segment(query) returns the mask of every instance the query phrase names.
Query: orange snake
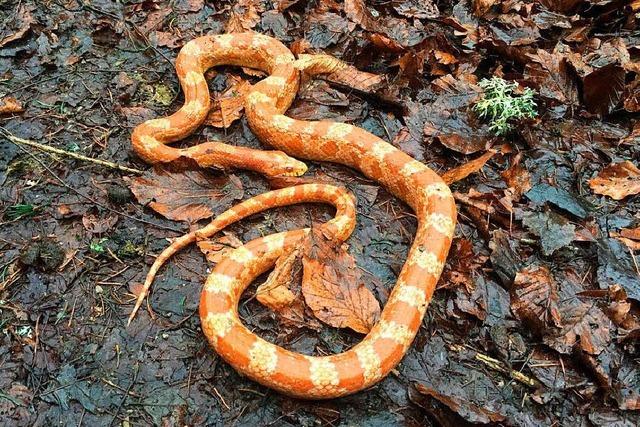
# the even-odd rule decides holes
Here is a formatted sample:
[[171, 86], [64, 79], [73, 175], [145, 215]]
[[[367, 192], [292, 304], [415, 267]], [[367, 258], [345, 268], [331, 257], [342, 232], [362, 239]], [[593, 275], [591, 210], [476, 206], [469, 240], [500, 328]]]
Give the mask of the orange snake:
[[[406, 261], [377, 323], [361, 342], [343, 353], [319, 357], [292, 352], [264, 340], [243, 326], [238, 316], [237, 305], [242, 292], [256, 277], [272, 268], [278, 258], [292, 250], [310, 230], [306, 229], [289, 231], [259, 238], [231, 251], [217, 264], [208, 278], [201, 295], [200, 314], [202, 329], [215, 351], [239, 372], [262, 384], [291, 396], [310, 399], [332, 398], [360, 391], [380, 381], [400, 362], [417, 333], [445, 262], [455, 228], [456, 208], [449, 188], [435, 172], [388, 143], [360, 128], [347, 124], [328, 121], [300, 121], [284, 115], [298, 92], [299, 74], [293, 54], [277, 40], [254, 32], [200, 37], [189, 42], [181, 49], [176, 61], [176, 69], [185, 97], [185, 105], [170, 117], [149, 120], [135, 128], [132, 135], [133, 147], [142, 159], [153, 164], [189, 159], [202, 167], [236, 167], [253, 170], [269, 175], [302, 175], [307, 166], [291, 157], [339, 163], [354, 168], [380, 183], [414, 210], [418, 219], [417, 232]], [[184, 138], [203, 123], [210, 108], [209, 91], [204, 72], [215, 65], [236, 65], [262, 70], [270, 75], [252, 87], [245, 99], [246, 118], [252, 130], [261, 141], [281, 151], [264, 151], [232, 146], [216, 142], [207, 142], [182, 150], [165, 144]], [[307, 184], [273, 191], [251, 198], [228, 210], [203, 229], [178, 238], [154, 262], [129, 322], [139, 307], [159, 267], [175, 252], [198, 239], [208, 237], [237, 220], [273, 207], [305, 202], [322, 202], [336, 206], [336, 216], [322, 226], [338, 241], [347, 239], [355, 225], [355, 209], [353, 200], [345, 190], [329, 185]]]

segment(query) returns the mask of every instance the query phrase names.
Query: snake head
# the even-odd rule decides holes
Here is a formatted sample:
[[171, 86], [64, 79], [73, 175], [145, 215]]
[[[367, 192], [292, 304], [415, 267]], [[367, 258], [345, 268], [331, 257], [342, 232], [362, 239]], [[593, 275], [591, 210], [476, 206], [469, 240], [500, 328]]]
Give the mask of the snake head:
[[306, 164], [287, 155], [281, 151], [273, 151], [269, 153], [269, 158], [264, 167], [263, 173], [268, 176], [291, 177], [295, 177], [303, 175], [307, 170]]

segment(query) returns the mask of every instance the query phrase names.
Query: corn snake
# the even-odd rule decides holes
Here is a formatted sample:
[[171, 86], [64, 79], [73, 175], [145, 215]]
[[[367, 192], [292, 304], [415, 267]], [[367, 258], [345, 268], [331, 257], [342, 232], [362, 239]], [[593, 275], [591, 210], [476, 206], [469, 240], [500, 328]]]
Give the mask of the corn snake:
[[[339, 163], [354, 168], [383, 185], [415, 211], [418, 221], [416, 236], [379, 321], [360, 343], [345, 352], [328, 356], [308, 356], [286, 350], [259, 337], [242, 325], [237, 312], [238, 301], [245, 288], [260, 274], [272, 268], [279, 257], [287, 254], [308, 233], [308, 229], [288, 231], [256, 239], [230, 252], [217, 264], [208, 278], [201, 295], [200, 316], [203, 331], [218, 354], [238, 371], [256, 381], [288, 395], [310, 399], [332, 398], [357, 392], [379, 382], [400, 362], [418, 331], [446, 259], [455, 228], [456, 208], [449, 188], [435, 172], [383, 140], [358, 127], [336, 122], [295, 120], [284, 115], [297, 93], [300, 78], [293, 54], [277, 40], [253, 32], [199, 37], [189, 42], [181, 50], [176, 61], [176, 69], [185, 97], [184, 106], [170, 117], [149, 120], [135, 128], [132, 134], [133, 147], [141, 158], [150, 163], [166, 163], [185, 158], [202, 167], [218, 166], [251, 169], [267, 175], [302, 175], [307, 167], [295, 158]], [[253, 86], [245, 98], [245, 114], [250, 127], [260, 140], [280, 151], [263, 151], [208, 142], [184, 149], [173, 148], [165, 144], [184, 138], [205, 121], [210, 105], [208, 86], [203, 72], [215, 65], [236, 65], [259, 69], [269, 75]], [[337, 216], [322, 226], [338, 240], [346, 240], [355, 226], [355, 207], [352, 199], [344, 189], [328, 185], [308, 184], [269, 192], [244, 201], [216, 218], [204, 229], [186, 235], [172, 243], [154, 262], [129, 321], [133, 318], [159, 268], [173, 253], [200, 238], [208, 237], [228, 225], [252, 214], [274, 207], [310, 201], [334, 204]]]

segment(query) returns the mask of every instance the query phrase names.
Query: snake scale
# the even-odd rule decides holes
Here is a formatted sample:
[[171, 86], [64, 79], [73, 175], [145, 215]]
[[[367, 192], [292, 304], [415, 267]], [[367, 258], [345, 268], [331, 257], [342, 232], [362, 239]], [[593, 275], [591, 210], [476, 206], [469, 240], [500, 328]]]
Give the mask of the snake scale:
[[[365, 389], [381, 380], [400, 362], [418, 331], [444, 265], [452, 241], [456, 218], [456, 207], [449, 188], [435, 172], [385, 141], [362, 129], [348, 124], [329, 121], [301, 121], [283, 115], [296, 97], [299, 84], [299, 73], [292, 52], [276, 39], [255, 33], [239, 33], [198, 37], [184, 45], [176, 59], [176, 71], [184, 93], [185, 104], [171, 116], [150, 120], [136, 127], [132, 134], [133, 148], [142, 159], [152, 164], [167, 163], [186, 158], [200, 167], [234, 167], [253, 170], [269, 176], [302, 175], [307, 167], [295, 158], [339, 163], [355, 169], [384, 186], [413, 209], [418, 219], [417, 231], [405, 263], [378, 321], [361, 342], [345, 352], [327, 356], [308, 356], [290, 351], [264, 340], [246, 328], [239, 319], [237, 305], [242, 292], [256, 277], [272, 268], [278, 258], [290, 252], [310, 230], [306, 229], [283, 232], [256, 239], [227, 253], [208, 276], [201, 295], [199, 312], [203, 332], [217, 353], [239, 372], [266, 386], [292, 396], [309, 399], [322, 399], [343, 396]], [[204, 122], [210, 108], [209, 89], [203, 72], [216, 65], [235, 65], [261, 70], [269, 75], [251, 87], [245, 99], [245, 114], [250, 127], [260, 140], [279, 151], [265, 151], [233, 146], [217, 142], [207, 142], [187, 148], [175, 148], [166, 144], [181, 139], [193, 132]], [[321, 226], [338, 241], [348, 239], [355, 225], [355, 208], [353, 199], [346, 190], [330, 185], [306, 184], [273, 191], [246, 200], [217, 217], [205, 228], [177, 239], [155, 260], [129, 321], [138, 309], [158, 269], [173, 253], [200, 238], [208, 237], [230, 224], [248, 216], [274, 207], [306, 202], [328, 203], [336, 207], [336, 217]]]

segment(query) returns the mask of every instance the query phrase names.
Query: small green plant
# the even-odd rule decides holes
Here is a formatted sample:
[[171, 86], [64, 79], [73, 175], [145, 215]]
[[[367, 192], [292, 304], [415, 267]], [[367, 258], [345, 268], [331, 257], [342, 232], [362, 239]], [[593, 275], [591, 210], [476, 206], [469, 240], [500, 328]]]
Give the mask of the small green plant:
[[497, 135], [506, 135], [512, 128], [512, 122], [527, 118], [534, 118], [538, 115], [536, 109], [537, 105], [534, 100], [534, 92], [531, 88], [526, 88], [519, 94], [515, 92], [518, 87], [518, 83], [510, 82], [498, 77], [493, 77], [490, 79], [483, 79], [479, 82], [479, 86], [484, 90], [483, 98], [477, 102], [473, 109], [481, 117], [490, 121], [490, 131]]
[[17, 204], [15, 205], [9, 206], [5, 214], [6, 218], [12, 221], [17, 220], [22, 218], [31, 217], [36, 215], [37, 207], [30, 204]]
[[103, 238], [99, 240], [91, 242], [89, 248], [92, 253], [99, 255], [105, 253], [106, 249], [104, 245], [108, 240], [108, 238]]

